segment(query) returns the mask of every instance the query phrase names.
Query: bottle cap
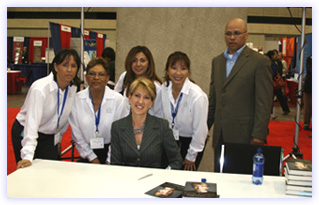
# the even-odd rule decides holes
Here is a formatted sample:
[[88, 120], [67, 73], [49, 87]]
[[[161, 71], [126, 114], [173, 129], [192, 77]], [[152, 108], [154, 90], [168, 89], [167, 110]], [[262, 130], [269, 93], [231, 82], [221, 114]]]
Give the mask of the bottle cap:
[[201, 181], [201, 182], [206, 183], [206, 178], [202, 178]]

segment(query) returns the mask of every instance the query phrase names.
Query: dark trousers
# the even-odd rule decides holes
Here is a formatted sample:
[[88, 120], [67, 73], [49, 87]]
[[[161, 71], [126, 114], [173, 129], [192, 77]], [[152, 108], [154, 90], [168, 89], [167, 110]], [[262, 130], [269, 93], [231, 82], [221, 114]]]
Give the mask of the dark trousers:
[[[187, 154], [189, 148], [189, 144], [191, 143], [192, 138], [190, 137], [181, 137], [180, 135], [179, 140], [178, 142], [177, 140], [177, 143], [180, 148], [182, 159], [184, 160]], [[195, 162], [196, 170], [198, 170], [199, 165], [203, 156], [203, 151], [204, 153], [205, 145], [204, 148], [202, 152], [199, 152], [196, 158]], [[182, 168], [183, 170], [184, 168], [184, 164]], [[206, 146], [206, 141], [205, 144]]]
[[[108, 154], [110, 143], [108, 144], [104, 144], [104, 150], [103, 148], [101, 149], [93, 149], [93, 151], [99, 160], [101, 165], [106, 163], [106, 161]], [[80, 158], [77, 162], [89, 163], [89, 160], [87, 159]]]
[[280, 88], [276, 90], [274, 90], [274, 95], [278, 97], [277, 98], [280, 104], [283, 111], [283, 112], [287, 112], [290, 111], [287, 101], [287, 99], [284, 95], [281, 88]]
[[303, 101], [304, 107], [303, 105], [304, 111], [304, 126], [308, 126], [309, 128], [310, 124], [312, 115], [312, 94], [309, 94], [304, 92], [303, 95]]
[[[34, 155], [34, 159], [37, 158], [44, 159], [59, 160], [60, 158], [58, 151], [58, 145], [54, 146], [54, 135], [49, 135], [41, 133], [38, 133], [38, 140], [37, 138], [38, 143], [36, 147]], [[23, 138], [21, 134], [24, 128], [16, 119], [13, 124], [11, 132], [12, 136], [12, 143], [13, 145], [16, 162], [20, 162], [21, 158], [20, 152], [22, 148], [21, 142]]]

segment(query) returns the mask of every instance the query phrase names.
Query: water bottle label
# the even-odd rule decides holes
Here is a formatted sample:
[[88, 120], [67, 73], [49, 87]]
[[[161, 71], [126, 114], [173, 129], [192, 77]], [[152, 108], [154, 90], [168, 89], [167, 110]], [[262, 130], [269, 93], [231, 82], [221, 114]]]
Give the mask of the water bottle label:
[[263, 177], [263, 164], [258, 164], [254, 163], [253, 168], [253, 176], [256, 177]]

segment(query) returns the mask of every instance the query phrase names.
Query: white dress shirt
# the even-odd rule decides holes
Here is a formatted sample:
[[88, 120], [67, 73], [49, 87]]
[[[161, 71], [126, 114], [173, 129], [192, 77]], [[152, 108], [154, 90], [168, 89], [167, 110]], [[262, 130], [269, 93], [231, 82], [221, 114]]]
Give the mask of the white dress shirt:
[[[90, 142], [91, 138], [96, 137], [96, 133], [95, 114], [91, 99], [89, 96], [89, 87], [81, 91], [76, 94], [76, 98], [69, 120], [71, 126], [72, 138], [75, 141], [77, 150], [82, 158], [85, 158], [91, 161], [97, 157], [93, 151], [90, 146]], [[125, 105], [125, 101], [124, 97], [120, 94], [112, 90], [106, 85], [103, 99], [101, 104], [100, 119], [98, 130], [99, 130], [98, 137], [104, 139], [104, 144], [109, 144], [111, 141], [111, 126], [114, 121], [124, 117], [129, 114], [129, 110]], [[108, 154], [107, 161], [110, 162], [110, 157]]]
[[[76, 92], [76, 86], [72, 86], [68, 88], [68, 92], [63, 112], [60, 118], [59, 127], [57, 130], [58, 115], [57, 108], [57, 101], [58, 87], [56, 82], [54, 81], [52, 72], [49, 75], [45, 77], [34, 82], [30, 88], [27, 95], [24, 103], [21, 109], [16, 118], [23, 127], [24, 125], [24, 134], [22, 142], [21, 157], [22, 159], [26, 159], [32, 162], [37, 144], [38, 132], [45, 134], [52, 134], [54, 135], [60, 132], [60, 137], [59, 141], [61, 141], [61, 137], [68, 127], [68, 118], [71, 111], [75, 96]], [[66, 90], [63, 91], [59, 88], [59, 115], [61, 112], [64, 95]]]
[[[194, 162], [197, 156], [197, 153], [202, 151], [205, 145], [205, 141], [208, 133], [207, 121], [208, 107], [208, 100], [207, 95], [203, 92], [199, 86], [193, 83], [187, 78], [184, 83], [183, 87], [181, 91], [183, 94], [182, 99], [180, 103], [178, 111], [174, 121], [175, 122], [174, 129], [179, 130], [179, 136], [188, 137], [192, 138], [186, 157], [187, 160]], [[163, 83], [160, 95], [162, 102], [162, 117], [168, 120], [172, 128], [172, 121], [173, 119], [171, 111], [171, 102], [175, 110], [176, 108], [178, 99], [175, 103], [172, 93], [172, 83], [171, 80], [168, 87], [166, 87], [166, 83]]]
[[[149, 111], [149, 115], [150, 114], [154, 116], [161, 117], [161, 103], [159, 98], [157, 97], [156, 97], [154, 101], [154, 103], [152, 107]], [[114, 88], [114, 91], [118, 92], [122, 92], [123, 90], [124, 80], [126, 75], [126, 71], [120, 75], [119, 79]], [[155, 87], [156, 87], [156, 91], [157, 95], [158, 96], [161, 89], [161, 85], [158, 81], [154, 81]], [[130, 109], [129, 101], [125, 94], [127, 90], [125, 89], [123, 93], [123, 94], [126, 99], [126, 106]]]

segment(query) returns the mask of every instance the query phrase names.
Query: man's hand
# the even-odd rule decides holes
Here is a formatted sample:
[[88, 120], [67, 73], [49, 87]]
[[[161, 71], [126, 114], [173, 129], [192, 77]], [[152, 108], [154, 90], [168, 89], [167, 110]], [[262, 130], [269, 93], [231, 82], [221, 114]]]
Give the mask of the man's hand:
[[255, 145], [264, 145], [265, 141], [264, 143], [264, 140], [258, 138], [252, 137], [250, 143], [250, 144]]

